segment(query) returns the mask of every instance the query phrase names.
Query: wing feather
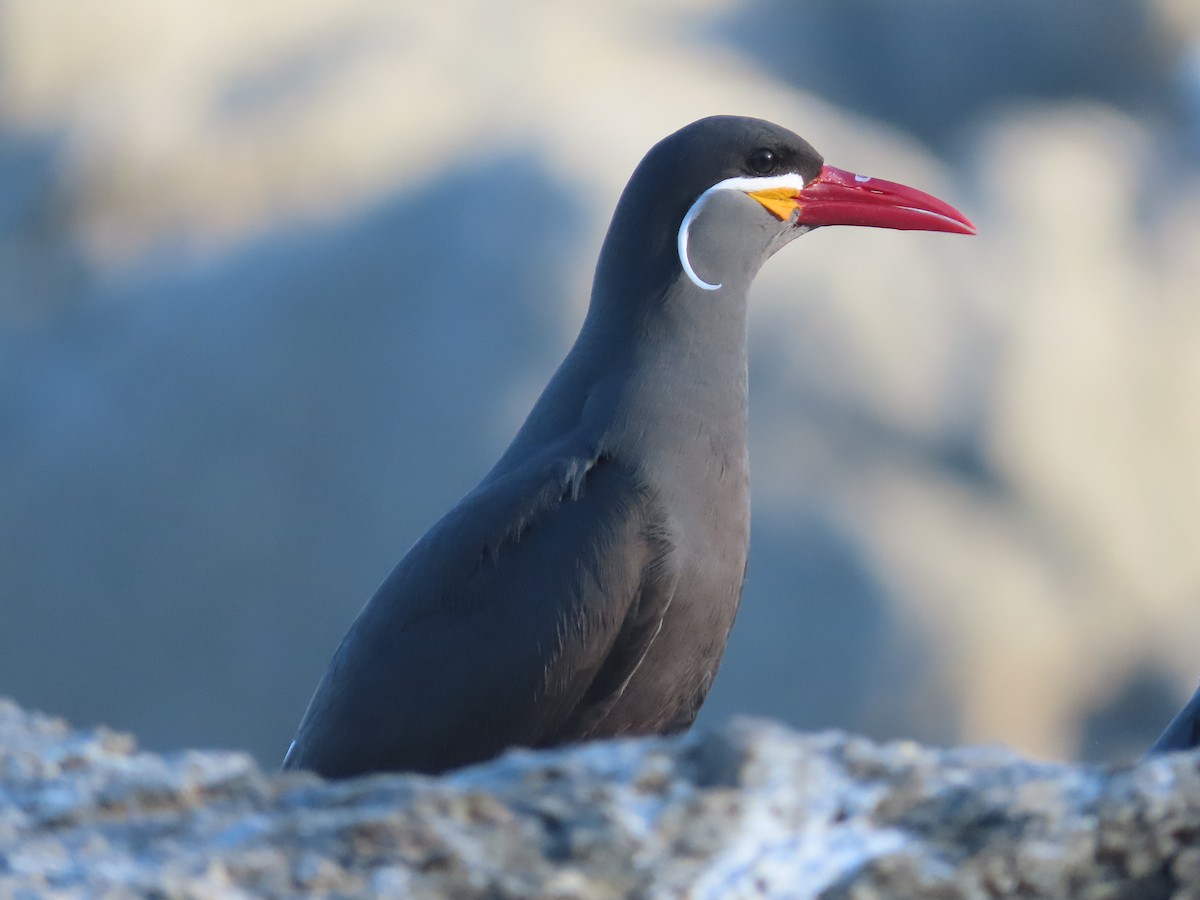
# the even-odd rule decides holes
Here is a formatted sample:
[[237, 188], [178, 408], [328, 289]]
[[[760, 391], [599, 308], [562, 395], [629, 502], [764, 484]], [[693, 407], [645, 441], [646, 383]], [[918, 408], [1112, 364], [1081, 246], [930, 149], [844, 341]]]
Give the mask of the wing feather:
[[487, 758], [513, 745], [539, 746], [580, 735], [583, 724], [595, 725], [580, 708], [602, 708], [608, 695], [621, 689], [655, 632], [654, 606], [665, 606], [659, 561], [662, 545], [656, 503], [632, 470], [613, 457], [570, 453], [485, 482], [442, 519], [405, 556], [353, 623], [316, 691], [285, 765], [336, 777], [381, 770], [441, 771]]

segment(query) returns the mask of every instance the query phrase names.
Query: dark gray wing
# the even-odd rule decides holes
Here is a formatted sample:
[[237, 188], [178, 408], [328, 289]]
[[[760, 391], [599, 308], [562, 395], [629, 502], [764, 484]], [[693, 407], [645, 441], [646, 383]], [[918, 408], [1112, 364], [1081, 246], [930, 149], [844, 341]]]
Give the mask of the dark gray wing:
[[1170, 723], [1148, 752], [1152, 754], [1193, 749], [1200, 746], [1200, 690], [1199, 688], [1189, 701]]
[[486, 481], [433, 527], [405, 556], [351, 626], [315, 693], [284, 765], [336, 777], [383, 770], [440, 771], [485, 759], [510, 746], [556, 743], [584, 700], [595, 705], [622, 687], [654, 635], [670, 597], [660, 573], [664, 543], [655, 501], [630, 469], [612, 457], [564, 454]]

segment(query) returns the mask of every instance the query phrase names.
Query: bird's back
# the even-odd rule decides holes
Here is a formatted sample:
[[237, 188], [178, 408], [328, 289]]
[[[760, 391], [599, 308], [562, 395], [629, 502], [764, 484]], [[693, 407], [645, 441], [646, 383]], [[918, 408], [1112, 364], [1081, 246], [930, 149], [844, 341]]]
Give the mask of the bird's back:
[[700, 699], [693, 690], [652, 697], [653, 683], [635, 681], [648, 652], [662, 633], [674, 596], [670, 538], [652, 486], [640, 483], [636, 471], [617, 457], [566, 454], [487, 482], [466, 498], [411, 549], [360, 614], [342, 642], [312, 700], [285, 766], [310, 769], [333, 778], [380, 770], [440, 771], [488, 758], [509, 746], [544, 746], [600, 735], [648, 733], [690, 723]]

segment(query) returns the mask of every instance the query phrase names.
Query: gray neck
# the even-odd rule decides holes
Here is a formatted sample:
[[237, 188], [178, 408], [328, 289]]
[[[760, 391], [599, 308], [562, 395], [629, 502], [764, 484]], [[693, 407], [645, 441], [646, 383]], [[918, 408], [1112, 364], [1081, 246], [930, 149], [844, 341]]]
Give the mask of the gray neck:
[[[674, 228], [627, 227], [628, 210], [619, 210], [599, 258], [589, 310], [579, 337], [493, 474], [503, 471], [548, 448], [584, 453], [612, 452], [647, 470], [648, 477], [678, 473], [682, 478], [709, 476], [713, 465], [744, 469], [747, 401], [746, 304], [750, 283], [772, 248], [774, 234], [762, 232], [760, 207], [740, 195], [712, 198], [713, 216], [701, 215], [692, 230], [690, 259], [703, 280], [722, 284], [719, 290], [702, 290], [683, 273], [676, 253]], [[649, 246], [637, 236], [654, 235]]]
[[576, 343], [539, 399], [519, 433], [491, 474], [497, 475], [544, 451], [589, 454], [612, 453], [642, 472], [651, 482], [680, 481], [681, 490], [694, 479], [738, 474], [744, 480], [747, 400], [746, 286], [728, 283], [715, 293], [698, 289], [681, 273], [657, 295], [644, 296], [636, 308], [624, 297], [606, 297], [600, 285], [594, 290], [591, 308]]
[[[746, 319], [746, 291], [728, 283], [716, 292], [702, 291], [681, 275], [664, 293], [656, 307], [641, 318], [632, 334], [626, 330], [623, 338], [627, 345], [621, 367], [622, 377], [612, 380], [620, 389], [613, 409], [608, 440], [616, 449], [641, 453], [651, 466], [664, 454], [666, 464], [675, 467], [685, 464], [689, 453], [699, 458], [706, 452], [743, 453], [746, 430], [747, 388]], [[602, 346], [619, 339], [608, 333], [595, 343]]]

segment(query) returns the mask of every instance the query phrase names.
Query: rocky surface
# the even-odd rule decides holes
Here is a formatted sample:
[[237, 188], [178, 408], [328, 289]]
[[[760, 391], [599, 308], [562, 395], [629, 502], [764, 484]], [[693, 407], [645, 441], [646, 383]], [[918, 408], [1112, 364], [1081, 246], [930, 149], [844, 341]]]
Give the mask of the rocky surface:
[[715, 734], [593, 745], [559, 753], [519, 753], [442, 779], [387, 775], [329, 784], [307, 774], [267, 775], [244, 753], [191, 751], [167, 757], [137, 752], [132, 738], [102, 728], [85, 733], [0, 700], [0, 896], [315, 896], [375, 894], [415, 897], [819, 897], [823, 898], [958, 897], [1200, 897], [1200, 756], [1179, 754], [1111, 770], [1026, 761], [1005, 750], [977, 748], [940, 751], [909, 743], [878, 744], [840, 734], [802, 735], [768, 722], [743, 720]]

